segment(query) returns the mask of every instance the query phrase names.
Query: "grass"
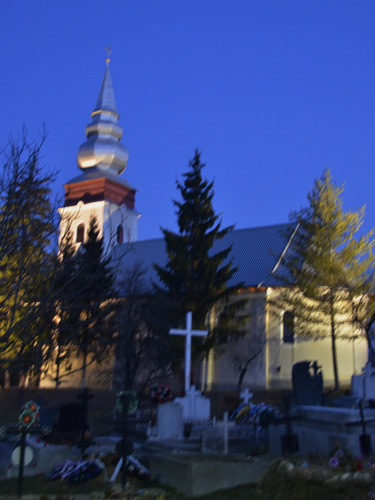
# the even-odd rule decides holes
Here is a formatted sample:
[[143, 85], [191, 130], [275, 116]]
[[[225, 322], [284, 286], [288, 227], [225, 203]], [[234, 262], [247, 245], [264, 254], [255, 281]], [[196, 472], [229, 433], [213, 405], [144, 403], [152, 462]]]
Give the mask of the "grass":
[[[330, 486], [316, 479], [307, 480], [301, 476], [289, 476], [277, 472], [276, 465], [257, 487], [246, 485], [197, 497], [194, 500], [343, 500], [367, 500], [374, 497], [369, 496], [370, 491], [375, 488], [375, 484], [371, 486], [363, 484], [359, 481], [351, 484], [343, 483]], [[120, 493], [120, 486], [117, 482], [115, 491], [102, 475], [87, 482], [75, 485], [69, 485], [60, 481], [52, 481], [42, 477], [24, 477], [24, 490], [25, 494], [44, 495], [52, 495], [53, 500], [73, 500], [76, 495], [85, 495], [88, 500], [92, 492], [102, 492], [108, 498], [125, 498], [129, 500], [137, 499], [172, 500], [193, 500], [189, 497], [179, 493], [168, 487], [160, 485], [154, 482], [131, 479], [131, 487], [123, 497]], [[17, 489], [17, 478], [0, 480], [0, 499], [16, 498], [15, 493]]]

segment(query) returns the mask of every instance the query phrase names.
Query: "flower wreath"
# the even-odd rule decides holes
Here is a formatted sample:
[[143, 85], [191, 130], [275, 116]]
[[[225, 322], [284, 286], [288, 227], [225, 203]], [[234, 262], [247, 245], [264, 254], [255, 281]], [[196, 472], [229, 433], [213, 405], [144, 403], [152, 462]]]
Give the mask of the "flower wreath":
[[150, 398], [153, 401], [158, 403], [162, 403], [167, 402], [172, 400], [173, 398], [172, 390], [168, 384], [159, 384], [151, 389]]
[[123, 413], [125, 401], [127, 402], [128, 412], [128, 413], [132, 413], [136, 411], [138, 407], [138, 399], [137, 394], [133, 391], [122, 391], [117, 394], [116, 405], [116, 410]]
[[35, 401], [29, 401], [24, 404], [21, 413], [18, 419], [19, 424], [23, 427], [30, 428], [38, 424], [40, 416], [40, 407]]

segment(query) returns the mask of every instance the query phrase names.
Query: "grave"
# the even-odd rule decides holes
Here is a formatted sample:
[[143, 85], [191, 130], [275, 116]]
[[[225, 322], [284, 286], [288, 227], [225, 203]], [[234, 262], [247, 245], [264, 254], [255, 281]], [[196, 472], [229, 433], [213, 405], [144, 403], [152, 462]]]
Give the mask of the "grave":
[[[319, 406], [309, 406], [297, 406], [292, 409], [291, 414], [293, 421], [293, 433], [298, 435], [299, 447], [298, 455], [305, 456], [310, 453], [319, 456], [329, 456], [335, 448], [340, 447], [344, 448], [350, 451], [353, 456], [357, 456], [362, 454], [360, 439], [363, 429], [359, 409], [327, 407]], [[285, 432], [285, 427], [283, 423], [280, 425], [271, 425], [269, 429], [269, 452], [275, 454], [282, 454], [281, 441], [281, 437]], [[363, 414], [364, 418], [367, 423], [367, 432], [373, 436], [375, 433], [375, 411], [371, 409], [364, 409]]]
[[[186, 336], [185, 355], [185, 395], [171, 402], [159, 404], [157, 419], [157, 436], [151, 436], [142, 446], [140, 453], [150, 464], [151, 479], [156, 479], [190, 496], [204, 495], [211, 492], [244, 484], [257, 483], [267, 472], [273, 461], [270, 457], [249, 458], [248, 452], [253, 449], [256, 437], [252, 426], [238, 426], [228, 420], [228, 413], [225, 413], [223, 421], [210, 420], [210, 400], [202, 395], [195, 387], [190, 385], [191, 341], [193, 336], [204, 336], [208, 332], [192, 330], [192, 313], [188, 312], [186, 318], [186, 329], [170, 329], [170, 335], [182, 335]], [[246, 457], [234, 455], [231, 446], [231, 438], [238, 445], [238, 440], [246, 449]], [[253, 395], [246, 387], [241, 394], [244, 403], [248, 405]], [[192, 425], [190, 437], [185, 439], [182, 431], [184, 422]]]
[[158, 404], [157, 421], [157, 436], [150, 435], [148, 439], [161, 441], [165, 440], [170, 441], [183, 440], [184, 436], [184, 423], [189, 422], [199, 422], [208, 421], [210, 417], [210, 400], [202, 395], [195, 387], [190, 385], [191, 351], [191, 346], [192, 336], [206, 336], [208, 331], [192, 330], [192, 313], [188, 312], [186, 316], [186, 329], [171, 329], [169, 333], [172, 335], [182, 335], [186, 337], [185, 346], [185, 393], [184, 397], [175, 398], [173, 402], [166, 402]]
[[[32, 476], [37, 474], [48, 473], [57, 465], [69, 459], [71, 460], [79, 458], [80, 452], [77, 448], [73, 448], [65, 445], [55, 445], [49, 444], [38, 438], [28, 437], [26, 441], [27, 447], [32, 450], [27, 464], [25, 461], [24, 471], [23, 472], [24, 476]], [[19, 472], [19, 466], [13, 461], [9, 463], [6, 475], [9, 477], [17, 477]]]
[[[293, 372], [294, 396], [297, 404], [290, 409], [290, 424], [293, 434], [298, 436], [299, 450], [294, 450], [304, 457], [310, 453], [320, 456], [329, 456], [335, 448], [340, 447], [347, 449], [354, 456], [368, 453], [370, 449], [374, 449], [371, 436], [375, 434], [375, 410], [370, 408], [362, 408], [355, 395], [348, 398], [340, 398], [340, 406], [323, 406], [318, 403], [322, 398], [322, 385], [323, 376], [316, 363], [306, 361], [293, 366]], [[357, 396], [370, 395], [375, 391], [375, 369], [369, 368], [367, 364], [363, 374], [354, 379], [354, 386], [357, 390]], [[269, 451], [276, 454], [280, 454], [284, 451], [282, 447], [282, 437], [285, 441], [285, 424], [269, 426]], [[345, 403], [350, 401], [351, 407]]]

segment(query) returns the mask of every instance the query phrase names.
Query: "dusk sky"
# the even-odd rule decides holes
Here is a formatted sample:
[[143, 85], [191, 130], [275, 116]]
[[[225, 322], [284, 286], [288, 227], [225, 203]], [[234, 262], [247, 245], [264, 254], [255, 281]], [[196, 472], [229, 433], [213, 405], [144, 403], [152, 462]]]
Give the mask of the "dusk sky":
[[375, 227], [375, 1], [315, 0], [116, 0], [1, 0], [0, 11], [1, 94], [0, 145], [4, 148], [10, 134], [17, 136], [26, 125], [30, 138], [38, 139], [44, 123], [49, 134], [43, 148], [44, 164], [59, 171], [54, 190], [62, 199], [63, 184], [79, 174], [76, 159], [78, 147], [85, 139], [85, 129], [95, 105], [105, 68], [105, 47], [110, 43], [112, 51], [110, 67], [121, 125], [124, 129], [123, 143], [129, 151], [129, 162], [123, 177], [137, 188], [136, 209], [143, 214], [139, 222], [139, 240], [160, 237], [160, 225], [176, 231], [176, 219], [172, 199], [178, 197], [175, 184], [186, 170], [196, 147], [201, 149], [207, 178], [215, 182], [214, 210], [221, 214], [224, 226], [232, 224], [239, 228], [287, 222], [290, 210], [306, 205], [306, 195], [327, 165], [337, 183], [345, 183], [345, 209], [356, 209], [366, 204], [365, 230]]

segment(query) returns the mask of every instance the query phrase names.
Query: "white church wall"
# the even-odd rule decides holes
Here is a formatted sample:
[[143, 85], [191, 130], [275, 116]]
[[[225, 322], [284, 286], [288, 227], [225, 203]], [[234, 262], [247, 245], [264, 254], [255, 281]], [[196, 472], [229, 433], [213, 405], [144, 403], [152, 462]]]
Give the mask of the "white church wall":
[[104, 222], [104, 204], [102, 201], [85, 204], [80, 201], [77, 206], [60, 208], [59, 211], [61, 217], [60, 228], [60, 242], [66, 235], [67, 230], [70, 230], [73, 238], [73, 242], [76, 246], [76, 250], [81, 244], [76, 242], [77, 229], [79, 225], [83, 223], [85, 228], [84, 235], [84, 240], [86, 240], [91, 217], [95, 216], [98, 222], [98, 226], [101, 233]]
[[[283, 343], [282, 316], [268, 312], [268, 334], [267, 349], [268, 371], [268, 387], [291, 387], [292, 383], [291, 377], [292, 367], [294, 363], [307, 360], [317, 360], [323, 371], [323, 378], [325, 387], [333, 386], [334, 378], [331, 345], [331, 341], [327, 333], [327, 338], [309, 339], [296, 335], [293, 343]], [[339, 378], [341, 384], [349, 385], [353, 374], [360, 373], [367, 360], [367, 345], [365, 340], [361, 337], [352, 342], [340, 337], [336, 341]], [[350, 325], [346, 325], [340, 332], [342, 336], [352, 336], [353, 329]], [[274, 301], [279, 291], [269, 289], [268, 298]]]
[[78, 226], [83, 223], [85, 227], [85, 233], [84, 240], [86, 240], [91, 217], [96, 216], [98, 223], [98, 227], [100, 231], [100, 236], [103, 236], [105, 252], [109, 252], [117, 243], [117, 229], [120, 224], [123, 228], [123, 243], [137, 241], [138, 221], [139, 214], [129, 209], [124, 205], [120, 206], [114, 203], [103, 201], [94, 202], [85, 204], [81, 200], [76, 207], [65, 207], [60, 209], [61, 222], [60, 227], [60, 240], [65, 236], [68, 226], [73, 236], [73, 242], [78, 250], [79, 244], [76, 240]]
[[249, 300], [244, 310], [249, 317], [244, 328], [247, 335], [243, 338], [235, 341], [231, 341], [227, 344], [221, 347], [219, 352], [214, 355], [210, 358], [209, 376], [207, 381], [209, 390], [214, 390], [218, 389], [227, 390], [236, 390], [239, 377], [239, 361], [243, 362], [254, 354], [258, 346], [265, 344], [259, 355], [250, 363], [246, 374], [243, 381], [243, 386], [247, 386], [253, 388], [262, 388], [266, 387], [266, 359], [265, 336], [266, 329], [265, 304], [266, 297], [265, 292], [246, 292], [241, 294], [240, 298]]
[[118, 225], [121, 225], [123, 229], [123, 243], [137, 241], [138, 233], [138, 220], [139, 214], [127, 208], [125, 204], [118, 206], [117, 204], [109, 202], [105, 202], [103, 213], [103, 233], [106, 246], [111, 248], [117, 244], [117, 240], [116, 238]]
[[[87, 366], [86, 377], [86, 384], [88, 388], [106, 389], [110, 389], [112, 384], [112, 379], [114, 359], [112, 354], [110, 354], [99, 364], [95, 362]], [[81, 369], [82, 365], [82, 360], [73, 355], [71, 361], [71, 367], [69, 371], [65, 368], [62, 368], [61, 373], [61, 383], [58, 388], [77, 388], [81, 386], [81, 381], [82, 373]], [[46, 373], [41, 379], [40, 386], [42, 388], [55, 388], [55, 383], [54, 379], [55, 375], [55, 367], [51, 366]]]

